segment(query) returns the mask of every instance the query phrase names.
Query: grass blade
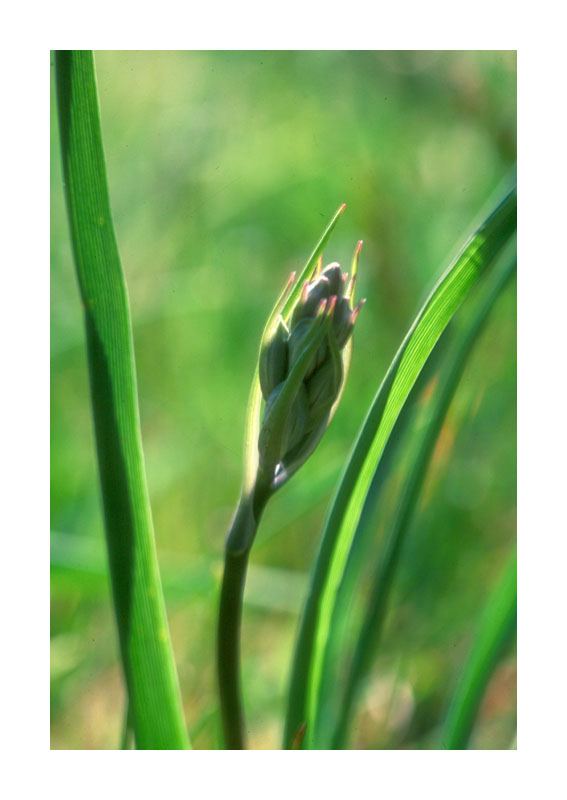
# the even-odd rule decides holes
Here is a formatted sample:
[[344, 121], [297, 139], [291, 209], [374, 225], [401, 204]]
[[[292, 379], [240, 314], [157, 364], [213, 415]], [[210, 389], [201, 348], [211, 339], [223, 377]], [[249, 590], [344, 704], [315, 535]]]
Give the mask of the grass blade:
[[56, 82], [66, 199], [76, 268], [85, 317], [90, 385], [114, 604], [134, 734], [137, 749], [189, 749], [158, 568], [141, 440], [132, 333], [127, 294], [111, 217], [101, 133], [93, 55], [91, 51], [56, 51]]
[[472, 647], [445, 719], [441, 742], [442, 749], [466, 749], [478, 710], [489, 681], [503, 652], [515, 635], [517, 602], [517, 567], [515, 552], [507, 564], [500, 580], [485, 609]]
[[305, 743], [309, 749], [314, 745], [314, 723], [317, 718], [324, 656], [329, 634], [335, 596], [342, 578], [363, 506], [377, 466], [400, 413], [421, 371], [436, 343], [459, 306], [516, 227], [516, 190], [513, 189], [468, 241], [463, 249], [437, 282], [406, 336], [377, 394], [366, 419], [340, 484], [322, 539], [302, 620], [294, 658], [283, 745], [288, 748], [301, 724], [307, 723]]
[[[433, 452], [449, 408], [469, 358], [493, 307], [515, 271], [516, 266], [515, 241], [509, 251], [505, 254], [503, 266], [495, 270], [475, 303], [474, 313], [447, 354], [440, 378], [430, 405], [429, 418], [423, 430], [411, 468], [403, 487], [395, 520], [381, 560], [372, 583], [373, 589], [361, 628], [348, 676], [339, 714], [331, 738], [331, 749], [341, 749], [347, 735], [355, 702], [369, 667], [383, 628], [389, 596], [402, 548], [418, 502]], [[324, 671], [326, 675], [332, 672], [332, 662], [329, 655], [334, 649], [331, 635], [325, 658]], [[333, 611], [333, 619], [342, 615], [338, 600]], [[354, 537], [364, 536], [364, 529], [361, 525]], [[319, 720], [316, 728], [322, 732], [324, 728]], [[335, 630], [335, 622], [331, 621], [331, 631]], [[339, 589], [337, 596], [345, 603]], [[322, 698], [319, 706], [327, 705]], [[336, 686], [331, 686], [331, 691], [336, 692]]]

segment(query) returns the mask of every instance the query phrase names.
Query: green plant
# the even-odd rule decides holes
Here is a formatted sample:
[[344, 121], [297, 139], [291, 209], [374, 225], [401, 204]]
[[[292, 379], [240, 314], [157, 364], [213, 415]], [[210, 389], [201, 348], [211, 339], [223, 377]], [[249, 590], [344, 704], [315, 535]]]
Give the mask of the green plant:
[[472, 647], [444, 720], [441, 745], [445, 749], [466, 749], [484, 692], [503, 652], [515, 637], [517, 606], [517, 564], [514, 552], [505, 567], [498, 583], [489, 599], [480, 621]]
[[[217, 644], [218, 677], [225, 742], [227, 749], [242, 749], [245, 745], [243, 714], [239, 685], [239, 633], [247, 562], [265, 504], [301, 466], [316, 448], [337, 407], [348, 371], [352, 346], [351, 334], [361, 304], [354, 308], [354, 287], [361, 242], [356, 247], [349, 283], [336, 263], [321, 270], [322, 251], [345, 207], [340, 206], [294, 286], [294, 274], [270, 315], [263, 334], [250, 400], [246, 434], [245, 479], [240, 500], [226, 541], [225, 566], [220, 602]], [[259, 421], [261, 393], [266, 401], [261, 427]]]
[[[463, 370], [488, 315], [515, 270], [516, 189], [496, 205], [434, 287], [399, 348], [369, 410], [346, 466], [324, 529], [295, 649], [285, 724], [284, 747], [314, 749], [347, 747], [357, 704], [377, 651], [391, 597], [434, 448]], [[122, 742], [125, 748], [131, 725], [137, 749], [184, 749], [189, 748], [159, 577], [142, 451], [130, 313], [109, 207], [92, 52], [63, 50], [56, 55], [57, 89], [66, 195], [74, 255], [84, 309], [91, 392], [113, 595], [129, 709]], [[350, 283], [342, 283], [339, 266], [332, 266], [322, 279], [322, 254], [343, 211], [342, 205], [328, 226], [298, 280], [290, 282], [271, 313], [263, 335], [247, 411], [243, 487], [227, 541], [218, 623], [218, 679], [225, 747], [237, 750], [245, 746], [240, 680], [239, 640], [244, 586], [249, 555], [265, 505], [314, 451], [336, 410], [346, 380], [352, 349], [351, 329], [356, 317], [352, 288], [360, 247], [355, 250]], [[453, 749], [466, 746], [484, 690], [514, 628], [515, 597], [509, 571], [503, 589], [488, 608], [443, 726], [442, 746]], [[376, 554], [371, 547], [376, 516], [380, 517], [393, 464], [409, 440], [412, 448], [408, 466], [395, 489], [396, 513]], [[349, 614], [366, 565], [374, 576], [358, 620]], [[424, 389], [433, 381], [435, 389], [427, 400], [425, 421], [415, 424]]]
[[141, 441], [133, 346], [128, 300], [111, 217], [100, 126], [92, 51], [58, 51], [56, 55], [57, 92], [67, 207], [76, 268], [84, 311], [91, 393], [114, 604], [133, 730], [138, 749], [188, 749], [188, 745], [158, 568]]
[[[496, 257], [515, 231], [516, 195], [513, 189], [475, 233], [435, 286], [407, 334], [378, 391], [346, 468], [325, 528], [303, 616], [295, 654], [286, 721], [285, 745], [289, 747], [298, 728], [305, 723], [308, 744], [313, 747], [319, 738], [324, 716], [321, 711], [326, 702], [323, 678], [326, 651], [332, 646], [334, 608], [341, 584], [345, 577], [349, 554], [357, 546], [357, 538], [364, 535], [364, 527], [359, 525], [365, 503], [371, 491], [376, 501], [377, 493], [373, 489], [387, 443], [394, 433], [403, 408], [424, 366], [453, 315], [484, 273], [495, 263]], [[379, 593], [383, 592], [393, 577], [400, 535], [395, 533], [392, 540], [393, 553], [386, 561], [388, 572], [381, 575], [376, 586]], [[408, 493], [415, 491], [410, 485], [414, 478], [411, 474], [408, 478]], [[423, 471], [419, 462], [422, 457], [417, 462], [417, 480]], [[405, 526], [403, 510], [400, 518]]]

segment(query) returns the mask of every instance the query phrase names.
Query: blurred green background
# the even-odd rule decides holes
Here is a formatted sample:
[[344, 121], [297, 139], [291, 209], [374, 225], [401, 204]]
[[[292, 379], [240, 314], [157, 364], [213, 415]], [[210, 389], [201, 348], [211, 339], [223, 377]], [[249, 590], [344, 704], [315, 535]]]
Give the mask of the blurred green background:
[[[132, 310], [144, 446], [160, 564], [188, 726], [196, 748], [217, 748], [219, 727], [213, 665], [215, 616], [224, 537], [240, 487], [244, 412], [264, 320], [292, 269], [301, 268], [335, 209], [344, 201], [348, 206], [324, 256], [348, 264], [357, 239], [364, 239], [357, 294], [368, 300], [357, 324], [352, 368], [341, 406], [316, 454], [268, 507], [252, 554], [244, 617], [243, 673], [251, 748], [279, 748], [293, 641], [322, 525], [345, 460], [381, 378], [422, 300], [516, 160], [516, 52], [512, 51], [96, 51], [95, 56], [112, 209]], [[432, 748], [442, 714], [471, 642], [476, 619], [515, 542], [515, 287], [510, 286], [499, 302], [469, 364], [443, 430], [395, 588], [384, 639], [358, 713], [351, 745], [358, 748]], [[124, 701], [106, 565], [81, 311], [65, 215], [52, 74], [51, 145], [51, 303], [52, 749], [114, 749], [119, 743]], [[508, 748], [515, 735], [516, 655], [508, 651], [490, 684], [470, 746], [481, 749]]]

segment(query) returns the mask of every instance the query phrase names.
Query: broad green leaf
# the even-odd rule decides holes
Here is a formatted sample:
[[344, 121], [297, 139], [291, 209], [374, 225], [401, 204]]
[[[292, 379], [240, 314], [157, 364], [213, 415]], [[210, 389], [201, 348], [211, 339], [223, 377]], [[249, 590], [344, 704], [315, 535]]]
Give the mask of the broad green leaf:
[[306, 722], [305, 747], [315, 747], [315, 723], [318, 717], [324, 655], [329, 637], [335, 598], [341, 582], [365, 500], [379, 462], [398, 418], [419, 375], [439, 338], [464, 299], [515, 229], [516, 221], [516, 192], [514, 188], [467, 242], [463, 249], [437, 282], [402, 343], [370, 409], [342, 479], [323, 535], [303, 616], [295, 653], [284, 736], [284, 746], [289, 747], [298, 729]]
[[89, 372], [109, 561], [122, 660], [129, 698], [132, 724], [138, 749], [189, 749], [158, 567], [142, 448], [131, 323], [126, 287], [119, 257], [111, 215], [102, 142], [93, 55], [91, 51], [56, 51], [56, 83], [65, 188], [74, 257], [85, 318]]

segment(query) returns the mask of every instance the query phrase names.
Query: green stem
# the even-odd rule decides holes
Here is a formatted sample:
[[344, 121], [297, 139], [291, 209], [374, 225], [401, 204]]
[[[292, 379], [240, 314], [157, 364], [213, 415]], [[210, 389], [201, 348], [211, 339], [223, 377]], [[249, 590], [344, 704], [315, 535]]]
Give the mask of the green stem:
[[249, 556], [263, 510], [272, 493], [267, 484], [257, 480], [252, 493], [241, 498], [227, 537], [225, 552], [225, 561], [219, 608], [217, 640], [217, 670], [220, 698], [221, 714], [225, 749], [236, 750], [246, 749], [245, 728], [240, 676], [240, 636], [244, 587]]

